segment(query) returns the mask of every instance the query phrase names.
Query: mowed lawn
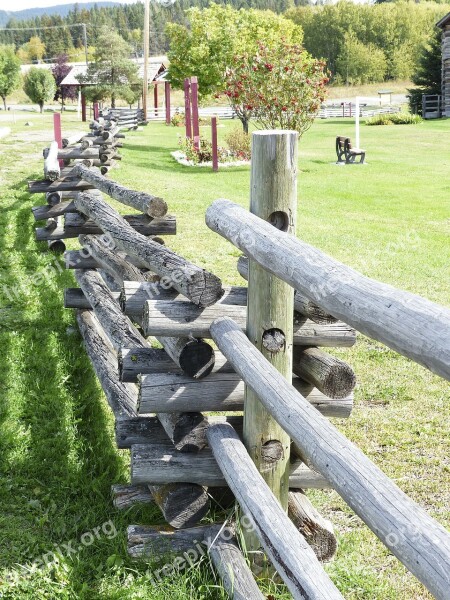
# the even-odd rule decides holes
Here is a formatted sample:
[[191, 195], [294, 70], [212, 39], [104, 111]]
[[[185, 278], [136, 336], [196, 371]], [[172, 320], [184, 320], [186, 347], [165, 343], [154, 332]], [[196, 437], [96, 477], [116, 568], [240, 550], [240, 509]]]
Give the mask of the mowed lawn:
[[[154, 564], [132, 562], [126, 555], [126, 525], [139, 523], [163, 524], [159, 511], [143, 507], [120, 513], [113, 508], [110, 497], [110, 484], [128, 481], [129, 452], [115, 450], [111, 415], [83, 351], [72, 312], [63, 308], [62, 290], [75, 284], [71, 272], [65, 272], [44, 243], [35, 243], [30, 206], [42, 204], [42, 197], [29, 197], [25, 181], [42, 176], [42, 148], [51, 138], [51, 115], [30, 117], [35, 126], [13, 125], [13, 135], [0, 141], [0, 357], [0, 594], [1, 598], [216, 599], [226, 598], [206, 561], [176, 576], [150, 579]], [[450, 132], [450, 119], [416, 126], [361, 127], [361, 144], [367, 151], [367, 166], [335, 166], [334, 141], [336, 135], [355, 135], [351, 120], [318, 120], [299, 145], [298, 236], [365, 274], [449, 306], [450, 167], [447, 149]], [[445, 526], [450, 528], [450, 397], [447, 383], [375, 342], [360, 336], [355, 348], [334, 351], [352, 365], [359, 379], [352, 418], [335, 424], [414, 499]], [[243, 284], [235, 268], [239, 251], [204, 225], [205, 208], [216, 198], [225, 197], [247, 207], [249, 192], [249, 167], [222, 169], [216, 174], [208, 169], [180, 167], [170, 156], [183, 129], [151, 124], [140, 132], [127, 134], [121, 166], [110, 175], [126, 185], [165, 197], [178, 222], [178, 234], [165, 242], [198, 264], [217, 273], [226, 284]], [[339, 541], [337, 557], [325, 567], [346, 598], [378, 600], [415, 600], [432, 598], [333, 492], [315, 492], [308, 495], [334, 524]], [[262, 588], [278, 600], [290, 597], [282, 587], [270, 582]], [[39, 569], [30, 565], [54, 551], [60, 558]], [[64, 116], [65, 131], [86, 130], [70, 116]], [[220, 138], [239, 123], [225, 122], [219, 131]], [[76, 240], [67, 245], [76, 249]]]

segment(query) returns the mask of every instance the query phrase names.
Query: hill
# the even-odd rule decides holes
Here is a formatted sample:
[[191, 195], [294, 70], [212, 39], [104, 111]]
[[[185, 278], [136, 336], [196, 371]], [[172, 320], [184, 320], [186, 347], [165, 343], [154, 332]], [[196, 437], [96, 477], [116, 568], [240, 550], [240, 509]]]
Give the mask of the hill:
[[[73, 8], [73, 4], [67, 4], [65, 5], [58, 5], [40, 8], [34, 8], [17, 11], [0, 10], [0, 27], [4, 27], [10, 19], [14, 18], [20, 21], [32, 19], [46, 15], [57, 15], [65, 18]], [[121, 2], [105, 1], [101, 1], [95, 2], [84, 3], [79, 7], [84, 9], [89, 10], [95, 6], [100, 7], [111, 7], [119, 5]]]

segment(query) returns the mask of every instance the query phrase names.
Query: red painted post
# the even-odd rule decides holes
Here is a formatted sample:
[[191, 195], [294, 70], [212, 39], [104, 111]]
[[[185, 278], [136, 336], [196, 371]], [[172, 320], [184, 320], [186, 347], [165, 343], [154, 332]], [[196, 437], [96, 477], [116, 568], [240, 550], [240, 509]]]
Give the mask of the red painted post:
[[217, 117], [213, 116], [211, 120], [212, 136], [212, 165], [213, 171], [217, 172], [219, 168], [218, 159], [218, 151], [217, 128]]
[[97, 102], [96, 101], [93, 105], [93, 116], [94, 120], [97, 120], [99, 116], [99, 103]]
[[158, 91], [157, 84], [158, 83], [154, 82], [154, 113], [156, 118], [158, 115]]
[[190, 81], [187, 77], [184, 82], [185, 106], [185, 118], [186, 138], [192, 139], [191, 113], [190, 92]]
[[350, 100], [349, 107], [349, 116], [351, 119], [352, 115], [352, 104]]
[[170, 86], [170, 82], [166, 81], [165, 84], [165, 102], [166, 120], [166, 124], [170, 126], [171, 120], [171, 107]]
[[83, 93], [81, 95], [81, 100], [82, 118], [82, 122], [87, 122], [86, 99]]
[[[62, 148], [62, 138], [61, 119], [61, 115], [59, 112], [55, 112], [53, 115], [54, 133], [54, 139], [57, 143], [58, 144], [58, 148]], [[60, 167], [64, 166], [64, 162], [63, 160], [59, 160]]]
[[198, 110], [198, 82], [197, 77], [191, 77], [191, 91], [192, 113], [192, 126], [193, 132], [194, 146], [198, 151], [200, 147], [199, 117]]

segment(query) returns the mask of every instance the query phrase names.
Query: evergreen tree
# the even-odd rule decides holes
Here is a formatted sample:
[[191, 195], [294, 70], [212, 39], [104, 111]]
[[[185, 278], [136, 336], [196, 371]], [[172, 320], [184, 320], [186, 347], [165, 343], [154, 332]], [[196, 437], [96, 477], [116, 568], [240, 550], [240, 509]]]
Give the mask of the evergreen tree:
[[435, 95], [440, 95], [442, 91], [442, 32], [439, 28], [435, 28], [435, 31], [428, 44], [423, 47], [419, 59], [417, 68], [412, 77], [412, 81], [417, 87], [408, 90], [409, 94], [409, 103], [412, 111], [422, 115], [422, 95], [426, 94]]

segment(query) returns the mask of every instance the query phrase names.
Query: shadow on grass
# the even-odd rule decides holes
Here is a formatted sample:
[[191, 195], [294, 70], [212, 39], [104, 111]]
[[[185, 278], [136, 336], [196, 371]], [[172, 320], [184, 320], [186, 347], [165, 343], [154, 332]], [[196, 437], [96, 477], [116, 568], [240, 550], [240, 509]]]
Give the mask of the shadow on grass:
[[[124, 548], [125, 523], [130, 516], [117, 514], [110, 500], [110, 485], [124, 480], [124, 463], [113, 442], [111, 418], [101, 396], [101, 391], [81, 342], [73, 314], [63, 308], [63, 288], [74, 284], [72, 273], [64, 270], [61, 258], [48, 252], [46, 244], [34, 242], [34, 220], [30, 208], [34, 199], [38, 205], [42, 200], [41, 196], [30, 197], [24, 190], [27, 181], [21, 181], [6, 189], [9, 199], [0, 216], [1, 281], [0, 294], [1, 342], [2, 352], [0, 379], [2, 398], [0, 409], [0, 501], [3, 510], [0, 516], [0, 550], [2, 567], [19, 574], [14, 593], [3, 597], [25, 598], [25, 592], [40, 579], [32, 574], [25, 578], [19, 566], [27, 565], [47, 554], [52, 562], [52, 551], [75, 539], [75, 555], [64, 555], [69, 587], [77, 594], [69, 597], [95, 597], [102, 575], [108, 571], [107, 560], [111, 555], [121, 555], [126, 559]], [[101, 529], [91, 545], [79, 544], [83, 534], [100, 527], [111, 520], [106, 533]], [[55, 581], [55, 591], [60, 585]]]

